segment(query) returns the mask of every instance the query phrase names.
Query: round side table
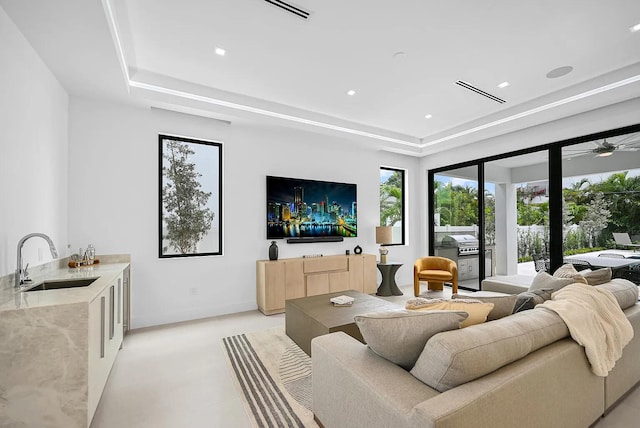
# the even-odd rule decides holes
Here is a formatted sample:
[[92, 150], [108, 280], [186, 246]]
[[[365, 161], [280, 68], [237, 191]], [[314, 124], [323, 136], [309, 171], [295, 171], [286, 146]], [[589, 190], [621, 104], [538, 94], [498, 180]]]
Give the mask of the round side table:
[[386, 262], [388, 263], [377, 263], [377, 266], [382, 276], [382, 280], [377, 290], [376, 295], [381, 296], [391, 296], [393, 295], [398, 296], [403, 295], [402, 291], [398, 287], [395, 280], [395, 275], [397, 271], [402, 265], [402, 263]]

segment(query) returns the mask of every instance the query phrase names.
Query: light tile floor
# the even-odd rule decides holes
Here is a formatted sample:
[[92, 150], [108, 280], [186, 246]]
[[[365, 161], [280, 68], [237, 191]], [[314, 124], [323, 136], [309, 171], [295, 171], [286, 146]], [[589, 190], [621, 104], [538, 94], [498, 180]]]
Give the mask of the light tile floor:
[[[284, 314], [265, 316], [256, 310], [242, 313], [132, 331], [126, 336], [123, 348], [117, 358], [91, 426], [93, 428], [112, 428], [131, 427], [140, 428], [225, 427], [242, 428], [251, 426], [238, 392], [233, 382], [222, 348], [220, 339], [227, 336], [266, 329], [284, 325]], [[637, 388], [607, 416], [596, 424], [595, 428], [624, 428], [640, 426], [640, 388]], [[387, 299], [400, 303], [413, 296], [413, 286], [409, 285], [400, 287], [406, 295], [391, 297]]]

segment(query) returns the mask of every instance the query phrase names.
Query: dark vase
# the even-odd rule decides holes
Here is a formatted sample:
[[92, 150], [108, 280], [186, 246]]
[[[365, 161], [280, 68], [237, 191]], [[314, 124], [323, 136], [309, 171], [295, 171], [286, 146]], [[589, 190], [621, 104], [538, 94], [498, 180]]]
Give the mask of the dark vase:
[[276, 243], [276, 241], [272, 241], [270, 246], [269, 249], [269, 260], [277, 260], [278, 258], [278, 247]]

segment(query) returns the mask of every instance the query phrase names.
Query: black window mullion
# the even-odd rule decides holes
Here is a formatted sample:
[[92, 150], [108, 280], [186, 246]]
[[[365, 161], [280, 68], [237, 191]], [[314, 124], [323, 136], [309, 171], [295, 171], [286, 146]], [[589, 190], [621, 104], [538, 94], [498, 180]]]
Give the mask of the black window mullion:
[[479, 271], [479, 276], [478, 280], [480, 285], [486, 274], [485, 269], [485, 214], [485, 202], [484, 197], [485, 189], [484, 162], [480, 162], [478, 165], [477, 177], [478, 175], [478, 229], [479, 251], [478, 255]]
[[428, 250], [428, 255], [432, 256], [435, 255], [435, 205], [434, 182], [434, 172], [429, 170], [428, 177], [428, 192], [429, 196], [428, 199], [428, 227], [429, 231]]
[[558, 146], [549, 149], [549, 161], [548, 165], [549, 169], [549, 247], [551, 270], [553, 272], [562, 265], [563, 255], [563, 239], [562, 206], [563, 202], [562, 197], [562, 147]]

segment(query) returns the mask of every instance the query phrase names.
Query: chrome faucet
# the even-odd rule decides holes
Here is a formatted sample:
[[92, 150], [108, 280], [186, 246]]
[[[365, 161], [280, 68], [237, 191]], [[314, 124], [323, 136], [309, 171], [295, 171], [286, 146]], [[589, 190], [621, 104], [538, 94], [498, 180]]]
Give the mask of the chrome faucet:
[[19, 240], [17, 247], [17, 268], [15, 274], [15, 287], [18, 288], [22, 285], [27, 277], [26, 266], [23, 270], [22, 265], [22, 249], [25, 242], [29, 239], [33, 237], [40, 237], [44, 239], [48, 242], [51, 254], [54, 259], [58, 258], [58, 253], [56, 248], [53, 242], [50, 237], [42, 233], [32, 233], [25, 236]]

